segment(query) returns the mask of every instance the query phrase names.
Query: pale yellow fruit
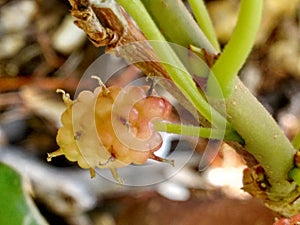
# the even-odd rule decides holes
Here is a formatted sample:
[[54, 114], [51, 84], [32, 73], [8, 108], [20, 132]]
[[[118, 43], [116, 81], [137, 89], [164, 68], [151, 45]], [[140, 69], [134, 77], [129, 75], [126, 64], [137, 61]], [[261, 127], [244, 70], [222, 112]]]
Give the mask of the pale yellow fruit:
[[117, 86], [105, 87], [100, 81], [100, 86], [93, 91], [82, 91], [76, 100], [72, 101], [67, 93], [61, 90], [57, 90], [63, 94], [63, 99], [67, 107], [61, 118], [63, 126], [58, 130], [57, 141], [60, 149], [48, 155], [48, 162], [53, 157], [64, 155], [68, 160], [77, 162], [80, 167], [90, 169], [92, 177], [95, 173], [94, 170], [96, 167], [103, 168], [110, 168], [116, 180], [120, 182], [115, 169], [132, 163], [137, 164], [142, 164], [146, 162], [148, 158], [160, 161], [168, 161], [154, 155], [154, 152], [159, 149], [162, 143], [162, 139], [159, 133], [153, 129], [152, 119], [168, 119], [172, 108], [169, 102], [164, 98], [157, 96], [148, 96], [149, 87], [145, 86], [141, 87], [134, 86], [123, 89]]

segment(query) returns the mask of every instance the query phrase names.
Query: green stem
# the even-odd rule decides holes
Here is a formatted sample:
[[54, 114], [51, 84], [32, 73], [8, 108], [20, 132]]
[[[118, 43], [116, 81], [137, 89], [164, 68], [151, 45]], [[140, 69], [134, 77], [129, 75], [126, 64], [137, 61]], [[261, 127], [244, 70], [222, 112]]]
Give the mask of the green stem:
[[177, 134], [188, 136], [192, 136], [196, 137], [212, 139], [223, 140], [241, 142], [243, 141], [240, 137], [232, 133], [228, 133], [224, 130], [220, 130], [216, 129], [202, 127], [187, 125], [164, 122], [155, 121], [154, 123], [155, 129], [159, 131]]
[[296, 150], [300, 150], [300, 131], [294, 138], [292, 142], [293, 146]]
[[155, 23], [144, 6], [140, 0], [129, 0], [131, 1], [125, 0], [116, 0], [116, 2], [122, 6], [126, 11], [135, 21], [142, 30], [148, 40], [166, 41], [166, 40], [157, 27]]
[[293, 162], [295, 151], [292, 145], [272, 117], [243, 84], [240, 80], [236, 78], [233, 92], [226, 100], [226, 106], [228, 118], [232, 125], [245, 141], [245, 147], [257, 160], [264, 169], [268, 179], [268, 181], [271, 185], [270, 193], [270, 198], [272, 199], [280, 198], [288, 195], [290, 190], [294, 187], [288, 180], [288, 173], [294, 167]]
[[[239, 28], [234, 31], [234, 39], [230, 40], [229, 45], [218, 61], [218, 65], [214, 65], [214, 73], [217, 75], [224, 90], [228, 95], [231, 91], [233, 93], [225, 100], [228, 118], [233, 126], [245, 141], [245, 148], [255, 157], [265, 170], [268, 180], [271, 185], [269, 192], [270, 199], [280, 200], [281, 197], [288, 197], [294, 187], [288, 180], [288, 172], [293, 166], [293, 159], [295, 152], [292, 145], [282, 132], [270, 115], [250, 92], [243, 85], [236, 76], [250, 51], [254, 41], [254, 37], [259, 23], [262, 5], [263, 0], [242, 0], [241, 10], [238, 23]], [[186, 11], [177, 7], [174, 11], [170, 10], [162, 12], [161, 5], [160, 1], [154, 1], [161, 6], [154, 10], [150, 6], [149, 11], [151, 15], [157, 21], [161, 21], [158, 24], [160, 31], [170, 40], [176, 40], [175, 43], [183, 43], [186, 48], [191, 44], [190, 37], [195, 43], [200, 39], [197, 35], [191, 37], [187, 34], [189, 30], [194, 29], [194, 26], [187, 23], [177, 23], [173, 26], [172, 20], [163, 21], [170, 16], [167, 14], [176, 14], [176, 18], [186, 18]], [[181, 34], [173, 33], [169, 27], [175, 27], [181, 31]], [[133, 19], [143, 20], [145, 18], [141, 16]], [[239, 27], [241, 23], [245, 27]], [[170, 3], [170, 1], [165, 0], [164, 2]], [[217, 53], [215, 49], [212, 53]]]
[[206, 7], [204, 1], [202, 0], [188, 0], [190, 6], [192, 10], [198, 24], [201, 29], [217, 51], [219, 52], [220, 50], [219, 42], [218, 42], [214, 27], [213, 26], [213, 25]]
[[[262, 13], [263, 4], [263, 0], [243, 0], [241, 2], [239, 15], [237, 24], [231, 37], [230, 40], [219, 58], [212, 68], [212, 74], [214, 75], [222, 89], [224, 97], [227, 97], [232, 92], [234, 83], [234, 79], [237, 75], [242, 66], [245, 62], [254, 44], [257, 32], [260, 24]], [[217, 82], [212, 82], [208, 81], [207, 89], [208, 95], [213, 95], [215, 86], [213, 85]]]
[[290, 171], [289, 176], [290, 178], [296, 182], [299, 187], [300, 185], [300, 168], [294, 168]]
[[[176, 43], [182, 46], [187, 47], [191, 44], [200, 48], [205, 48], [209, 52], [216, 54], [218, 53], [210, 42], [205, 35], [193, 18], [184, 5], [181, 0], [141, 0], [145, 6], [158, 27], [163, 28], [163, 33], [167, 40], [173, 43]], [[180, 12], [185, 11], [182, 13]]]
[[150, 42], [154, 50], [173, 81], [180, 90], [199, 112], [213, 125], [221, 129], [227, 126], [230, 127], [227, 123], [225, 118], [209, 105], [200, 93], [195, 83], [183, 65], [169, 45], [167, 44], [165, 39], [162, 35], [150, 16], [142, 3], [138, 0], [117, 0], [118, 3], [131, 15], [145, 35], [148, 40], [155, 40], [161, 42]]

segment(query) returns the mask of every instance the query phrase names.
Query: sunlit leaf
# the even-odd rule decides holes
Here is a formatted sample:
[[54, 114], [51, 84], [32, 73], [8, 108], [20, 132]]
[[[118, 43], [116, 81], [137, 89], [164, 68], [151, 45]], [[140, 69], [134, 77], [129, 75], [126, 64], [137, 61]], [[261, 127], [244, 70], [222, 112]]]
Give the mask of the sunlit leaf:
[[0, 162], [0, 225], [43, 225], [48, 224], [42, 217], [39, 213], [31, 198], [25, 190], [24, 186], [24, 182], [20, 174], [10, 167]]

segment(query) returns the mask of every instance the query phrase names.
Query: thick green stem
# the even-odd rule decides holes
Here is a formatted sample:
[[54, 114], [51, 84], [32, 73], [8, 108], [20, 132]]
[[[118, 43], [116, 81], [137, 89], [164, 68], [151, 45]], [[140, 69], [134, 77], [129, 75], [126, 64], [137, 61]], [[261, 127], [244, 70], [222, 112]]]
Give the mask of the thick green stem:
[[240, 8], [240, 12], [237, 25], [229, 42], [220, 57], [212, 68], [212, 71], [223, 90], [223, 94], [229, 97], [225, 99], [228, 119], [236, 130], [242, 136], [246, 143], [245, 147], [258, 161], [265, 170], [268, 181], [271, 185], [270, 194], [269, 198], [278, 199], [285, 196], [295, 187], [288, 180], [288, 173], [294, 167], [293, 162], [295, 151], [293, 147], [287, 138], [270, 115], [264, 108], [242, 83], [236, 76], [244, 63], [250, 52], [255, 40], [256, 34], [258, 30], [261, 18], [263, 4], [263, 0], [242, 0]]
[[[237, 75], [242, 66], [245, 62], [253, 46], [260, 23], [262, 14], [263, 0], [242, 0], [240, 7], [240, 11], [237, 24], [231, 37], [230, 40], [219, 58], [212, 68], [212, 74], [214, 75], [222, 89], [224, 97], [227, 97], [231, 93], [233, 89], [234, 79]], [[207, 89], [208, 95], [213, 95], [214, 91], [214, 85], [216, 82], [209, 80], [208, 82]]]
[[211, 20], [208, 12], [205, 5], [203, 0], [188, 0], [190, 6], [196, 19], [199, 26], [204, 33], [208, 39], [212, 44], [217, 51], [220, 51], [220, 48], [219, 43], [217, 39], [216, 33]]
[[265, 170], [268, 180], [271, 185], [270, 191], [274, 198], [286, 196], [293, 187], [288, 180], [288, 173], [293, 167], [293, 162], [295, 151], [291, 144], [272, 117], [267, 112], [263, 106], [257, 102], [257, 100], [242, 83], [239, 79], [235, 79], [235, 86], [232, 94], [226, 100], [226, 106], [228, 118], [232, 125], [243, 138], [246, 144], [245, 148], [255, 157]]
[[[164, 35], [170, 42], [178, 44], [186, 47], [190, 45], [196, 46], [200, 48], [205, 48], [209, 52], [216, 54], [218, 52], [208, 40], [203, 32], [193, 18], [184, 5], [181, 0], [142, 0], [142, 1], [158, 27], [163, 27], [162, 31]], [[184, 11], [184, 13], [180, 12]]]

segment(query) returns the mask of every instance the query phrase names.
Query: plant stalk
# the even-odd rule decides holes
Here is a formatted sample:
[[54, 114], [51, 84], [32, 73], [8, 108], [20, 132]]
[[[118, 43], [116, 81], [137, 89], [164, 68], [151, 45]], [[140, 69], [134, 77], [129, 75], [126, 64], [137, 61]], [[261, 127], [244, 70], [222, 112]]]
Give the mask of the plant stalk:
[[[288, 172], [293, 166], [293, 159], [295, 152], [291, 144], [271, 116], [247, 89], [238, 78], [234, 78], [244, 62], [253, 44], [253, 37], [256, 33], [260, 17], [254, 18], [261, 13], [262, 7], [261, 8], [262, 0], [242, 0], [243, 8], [240, 12], [248, 16], [242, 15], [238, 18], [244, 20], [238, 24], [250, 25], [234, 32], [245, 32], [239, 37], [246, 38], [246, 42], [237, 40], [238, 36], [236, 35], [234, 41], [230, 41], [234, 47], [234, 52], [238, 55], [229, 55], [228, 50], [214, 70], [218, 74], [220, 81], [224, 75], [225, 77], [221, 83], [224, 90], [229, 88], [231, 93], [226, 100], [228, 119], [233, 125], [233, 126], [245, 141], [245, 147], [249, 153], [253, 154], [258, 161], [264, 168], [270, 187], [268, 191], [269, 198], [273, 200], [278, 200], [288, 196], [290, 192], [294, 189], [294, 185], [288, 181]], [[200, 47], [207, 47], [205, 40], [199, 44], [199, 40], [203, 40], [203, 32], [194, 31], [191, 37], [188, 32], [195, 29], [193, 22], [189, 23], [189, 17], [185, 8], [181, 6], [173, 7], [176, 1], [166, 0], [162, 1], [154, 0], [153, 1], [143, 0], [148, 11], [157, 23], [160, 30], [167, 39], [188, 48], [189, 44], [193, 44]], [[241, 54], [238, 50], [246, 46], [244, 45], [249, 45]], [[136, 20], [143, 19], [139, 13], [138, 17], [132, 17]], [[224, 71], [228, 71], [227, 66], [230, 68], [229, 75], [226, 75]], [[172, 26], [174, 24], [174, 18], [181, 22], [176, 22], [176, 26]], [[228, 65], [224, 62], [230, 63], [232, 59], [234, 65]], [[216, 50], [209, 48], [212, 53], [216, 53]], [[250, 11], [244, 9], [251, 5]], [[123, 1], [122, 6], [126, 8], [126, 3]], [[142, 31], [144, 31], [144, 27], [139, 24]], [[172, 28], [177, 29], [174, 33]], [[251, 37], [246, 37], [249, 33]], [[242, 53], [243, 57], [239, 57]]]
[[207, 88], [208, 95], [213, 95], [214, 91], [214, 85], [216, 82], [214, 81], [215, 77], [221, 87], [225, 98], [232, 92], [235, 78], [246, 60], [254, 44], [257, 32], [259, 28], [262, 15], [263, 0], [242, 0], [240, 6], [240, 10], [238, 20], [235, 28], [230, 39], [222, 53], [212, 68], [212, 73], [214, 77], [213, 82], [209, 79], [208, 81]]
[[217, 38], [215, 30], [213, 26], [213, 24], [210, 17], [205, 5], [204, 0], [188, 0], [190, 6], [192, 10], [197, 22], [201, 29], [203, 31], [207, 38], [212, 44], [217, 51], [220, 52], [220, 47]]
[[[218, 52], [210, 42], [205, 35], [186, 8], [181, 0], [141, 0], [145, 6], [148, 12], [151, 16], [158, 27], [164, 30], [160, 29], [166, 39], [171, 42], [178, 44], [185, 47], [192, 45], [196, 46], [200, 48], [205, 48], [209, 53], [217, 54]], [[126, 8], [124, 0], [122, 0], [124, 3], [122, 6]], [[136, 16], [132, 18], [137, 19]], [[139, 27], [143, 30], [145, 28]]]
[[167, 122], [163, 122], [155, 121], [154, 123], [155, 129], [159, 131], [171, 133], [178, 134], [186, 136], [192, 136], [202, 138], [214, 139], [219, 140], [223, 140], [239, 142], [243, 142], [243, 141], [240, 137], [236, 135], [232, 135], [231, 133], [227, 134], [225, 130], [221, 130], [209, 128], [195, 126], [180, 124], [171, 123]]
[[267, 179], [271, 186], [269, 192], [271, 198], [278, 199], [285, 197], [288, 193], [294, 187], [288, 179], [288, 173], [294, 167], [293, 163], [295, 151], [290, 142], [279, 127], [273, 118], [242, 83], [239, 79], [236, 79], [234, 89], [231, 95], [226, 100], [226, 106], [228, 119], [236, 130], [243, 138], [245, 142], [245, 147], [258, 161], [264, 169], [267, 176]]

